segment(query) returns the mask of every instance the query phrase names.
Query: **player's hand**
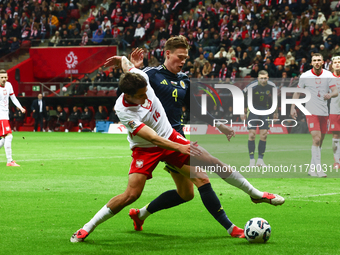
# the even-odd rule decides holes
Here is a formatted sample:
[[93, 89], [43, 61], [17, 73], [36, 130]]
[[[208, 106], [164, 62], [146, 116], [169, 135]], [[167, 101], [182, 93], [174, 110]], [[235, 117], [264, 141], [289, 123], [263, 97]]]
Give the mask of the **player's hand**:
[[[25, 108], [20, 108], [20, 110], [23, 114], [24, 113], [26, 112]], [[32, 111], [35, 112], [35, 110]]]
[[295, 121], [297, 117], [297, 113], [295, 108], [293, 109], [291, 109], [291, 113], [290, 113], [292, 118], [293, 118]]
[[115, 56], [108, 58], [105, 63], [104, 66], [107, 67], [112, 66], [116, 67], [121, 68], [121, 60], [122, 56]]
[[35, 112], [35, 110], [32, 111]]
[[328, 92], [327, 94], [325, 94], [323, 98], [325, 99], [323, 100], [328, 100], [332, 97], [331, 96]]
[[201, 156], [202, 152], [198, 147], [197, 144], [197, 142], [193, 143], [192, 143], [185, 145], [181, 146], [179, 150], [182, 154], [184, 154], [192, 156]]
[[222, 124], [218, 126], [218, 128], [222, 133], [226, 135], [229, 142], [231, 141], [229, 140], [233, 137], [235, 137], [235, 133], [233, 129], [230, 127], [223, 124]]
[[137, 47], [131, 54], [130, 59], [131, 63], [135, 65], [134, 66], [137, 68], [139, 68], [143, 65], [144, 51], [144, 50]]

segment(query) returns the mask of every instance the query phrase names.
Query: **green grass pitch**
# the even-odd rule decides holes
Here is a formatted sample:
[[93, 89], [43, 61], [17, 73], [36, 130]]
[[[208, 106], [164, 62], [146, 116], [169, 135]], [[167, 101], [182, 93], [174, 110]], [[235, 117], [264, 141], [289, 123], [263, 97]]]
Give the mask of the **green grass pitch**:
[[[266, 204], [253, 204], [247, 195], [217, 178], [212, 178], [211, 183], [230, 219], [239, 227], [243, 227], [250, 218], [261, 217], [267, 220], [272, 228], [272, 236], [267, 244], [250, 244], [244, 239], [233, 239], [227, 233], [209, 214], [204, 207], [196, 190], [194, 199], [190, 202], [171, 209], [158, 212], [147, 219], [142, 232], [135, 232], [127, 211], [133, 207], [142, 207], [163, 192], [176, 187], [169, 174], [162, 170], [162, 162], [154, 172], [154, 178], [148, 181], [140, 199], [100, 226], [82, 243], [69, 243], [70, 236], [85, 223], [112, 197], [123, 192], [126, 187], [131, 152], [125, 135], [115, 135], [92, 133], [23, 133], [15, 133], [12, 145], [14, 158], [22, 167], [6, 167], [5, 152], [1, 148], [0, 161], [0, 254], [8, 255], [15, 254], [150, 254], [339, 254], [340, 222], [339, 218], [340, 200], [340, 181], [334, 172], [329, 178], [307, 178], [304, 172], [288, 178], [253, 178], [248, 180], [260, 190], [278, 193], [286, 198], [286, 204], [276, 207]], [[272, 165], [309, 163], [310, 159], [311, 135], [269, 135], [268, 140], [265, 162]], [[237, 135], [229, 144], [223, 136], [211, 135], [196, 139], [214, 155], [222, 158], [232, 165], [239, 166], [248, 164], [247, 135]], [[333, 164], [333, 156], [331, 146], [331, 136], [327, 134], [322, 151], [322, 163]], [[219, 142], [222, 147], [214, 146], [215, 142]]]

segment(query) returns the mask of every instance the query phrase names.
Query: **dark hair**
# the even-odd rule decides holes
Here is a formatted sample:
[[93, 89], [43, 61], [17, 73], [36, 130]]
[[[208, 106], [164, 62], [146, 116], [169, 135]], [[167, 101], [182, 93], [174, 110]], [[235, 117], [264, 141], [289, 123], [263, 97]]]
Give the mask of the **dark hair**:
[[122, 92], [131, 96], [135, 95], [139, 89], [143, 88], [147, 86], [147, 83], [144, 77], [141, 75], [137, 73], [125, 72], [127, 73], [122, 74], [120, 78], [119, 84], [119, 88]]
[[314, 52], [313, 57], [321, 57], [323, 61], [323, 55], [319, 53], [315, 53]]

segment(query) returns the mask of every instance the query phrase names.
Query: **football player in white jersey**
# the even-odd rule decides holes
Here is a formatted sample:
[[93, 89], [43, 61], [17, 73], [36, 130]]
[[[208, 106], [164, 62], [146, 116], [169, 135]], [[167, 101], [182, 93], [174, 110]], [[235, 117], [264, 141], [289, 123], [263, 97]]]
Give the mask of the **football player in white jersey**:
[[[330, 107], [329, 124], [329, 131], [332, 131], [332, 137], [333, 135], [332, 144], [333, 152], [335, 161], [333, 165], [334, 169], [340, 169], [340, 94], [336, 97], [331, 99]], [[334, 56], [332, 59], [333, 74], [335, 77], [336, 83], [335, 81], [339, 94], [340, 92], [340, 56]]]
[[129, 174], [128, 186], [125, 192], [113, 198], [87, 223], [71, 237], [70, 242], [81, 242], [101, 223], [105, 221], [136, 200], [142, 193], [146, 180], [152, 178], [152, 172], [160, 161], [164, 161], [174, 165], [178, 168], [180, 175], [172, 175], [177, 187], [178, 197], [171, 201], [167, 199], [163, 201], [163, 209], [170, 208], [179, 204], [178, 200], [185, 202], [190, 200], [194, 197], [193, 184], [197, 187], [203, 203], [212, 216], [225, 228], [232, 237], [244, 238], [243, 230], [235, 226], [227, 217], [218, 198], [212, 188], [207, 174], [189, 165], [189, 155], [195, 156], [190, 158], [206, 165], [217, 163], [230, 171], [230, 182], [241, 189], [249, 191], [256, 199], [256, 203], [264, 202], [271, 203], [280, 199], [280, 205], [284, 202], [283, 198], [277, 195], [271, 199], [267, 199], [264, 194], [256, 189], [237, 172], [231, 172], [230, 167], [213, 157], [202, 148], [192, 144], [171, 127], [161, 103], [149, 83], [147, 75], [142, 71], [134, 67], [128, 59], [116, 57], [122, 62], [122, 67], [125, 73], [121, 78], [119, 86], [123, 93], [116, 101], [115, 109], [119, 118], [129, 131], [128, 140], [133, 151]]
[[[322, 55], [318, 53], [314, 53], [311, 64], [313, 67], [311, 70], [307, 71], [300, 76], [298, 87], [307, 89], [311, 94], [311, 99], [306, 104], [306, 109], [312, 114], [306, 116], [308, 127], [313, 139], [312, 149], [312, 158], [308, 174], [311, 176], [328, 177], [322, 169], [321, 160], [321, 149], [322, 143], [327, 132], [328, 111], [327, 102], [330, 98], [336, 97], [339, 94], [336, 86], [334, 77], [332, 73], [322, 68], [324, 63]], [[297, 114], [294, 103], [292, 104], [291, 109], [291, 116], [296, 120]], [[296, 92], [293, 95], [293, 99], [297, 99], [300, 97], [300, 93]]]
[[8, 80], [8, 73], [4, 70], [0, 70], [0, 135], [2, 138], [0, 141], [0, 148], [5, 147], [5, 151], [7, 159], [7, 166], [19, 166], [12, 158], [12, 150], [11, 145], [13, 137], [9, 122], [9, 97], [16, 107], [20, 109], [22, 113], [25, 113], [25, 109], [23, 108], [18, 100], [14, 94], [12, 84], [6, 80]]

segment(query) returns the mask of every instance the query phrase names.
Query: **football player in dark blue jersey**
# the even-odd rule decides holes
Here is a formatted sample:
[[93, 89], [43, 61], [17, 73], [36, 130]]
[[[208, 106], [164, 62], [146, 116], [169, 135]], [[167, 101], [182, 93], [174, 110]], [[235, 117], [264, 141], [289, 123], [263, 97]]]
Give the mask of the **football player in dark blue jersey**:
[[[200, 113], [200, 106], [192, 91], [190, 91], [190, 81], [186, 75], [181, 71], [188, 57], [188, 52], [189, 46], [184, 36], [177, 36], [169, 39], [166, 43], [164, 48], [165, 54], [165, 60], [164, 64], [154, 68], [145, 68], [144, 71], [148, 75], [150, 84], [153, 88], [157, 96], [160, 100], [165, 110], [170, 123], [176, 131], [183, 134], [181, 121], [182, 109], [182, 105], [189, 107], [197, 102], [197, 107], [190, 108], [191, 114], [193, 114], [209, 124], [213, 125], [214, 118], [208, 114], [203, 117]], [[189, 178], [183, 176], [170, 166], [166, 166], [170, 173], [176, 184], [177, 190], [171, 190], [163, 193], [149, 204], [141, 209], [131, 209], [129, 215], [134, 221], [135, 230], [140, 231], [145, 219], [150, 215], [158, 211], [176, 206], [191, 200], [194, 196], [193, 185]], [[227, 173], [228, 176], [222, 179], [228, 183], [242, 190], [251, 196], [253, 202], [258, 203], [264, 202], [274, 204], [282, 204], [284, 201], [283, 197], [265, 192], [261, 192], [252, 186], [242, 175], [237, 172]], [[143, 58], [142, 50], [135, 50], [131, 55], [131, 61], [135, 67], [141, 67]], [[234, 135], [233, 130], [225, 125], [218, 125], [218, 129], [227, 136], [228, 140]], [[106, 61], [105, 66], [112, 66], [115, 62], [115, 58], [111, 57]], [[206, 192], [211, 192], [209, 187]]]
[[[249, 133], [248, 148], [250, 159], [249, 167], [255, 166], [255, 157], [254, 159], [256, 131], [258, 125], [259, 126], [260, 134], [260, 139], [258, 147], [258, 159], [256, 163], [257, 166], [266, 166], [263, 160], [264, 155], [266, 147], [266, 141], [270, 123], [269, 121], [269, 115], [261, 116], [262, 115], [257, 115], [251, 112], [248, 106], [247, 115], [247, 120]], [[260, 110], [267, 110], [271, 108], [272, 102], [273, 88], [277, 87], [273, 82], [269, 81], [268, 72], [262, 69], [258, 74], [258, 80], [249, 84], [244, 90], [244, 93], [247, 94], [249, 88], [252, 88], [252, 93], [253, 105], [255, 109]]]

